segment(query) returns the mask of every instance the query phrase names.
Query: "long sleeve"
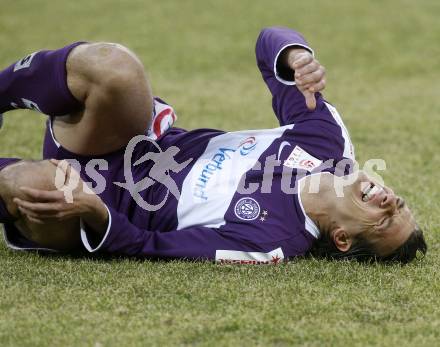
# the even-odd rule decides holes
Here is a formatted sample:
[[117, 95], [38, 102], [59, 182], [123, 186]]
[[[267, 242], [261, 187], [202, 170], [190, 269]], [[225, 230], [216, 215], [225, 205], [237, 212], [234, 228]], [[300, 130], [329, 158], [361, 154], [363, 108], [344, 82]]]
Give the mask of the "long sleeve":
[[[313, 54], [313, 50], [308, 45], [303, 36], [297, 32], [288, 28], [274, 27], [262, 30], [258, 38], [256, 45], [256, 54], [257, 64], [261, 72], [263, 78], [273, 96], [272, 105], [275, 113], [281, 125], [292, 124], [297, 116], [309, 112], [306, 105], [304, 97], [295, 85], [294, 78], [294, 72], [290, 70], [286, 70], [281, 67], [278, 60], [281, 54], [286, 48], [294, 46], [302, 47], [308, 50]], [[321, 99], [320, 93], [315, 93], [319, 103]]]
[[139, 228], [130, 222], [125, 215], [118, 212], [111, 207], [107, 207], [109, 215], [109, 224], [106, 232], [104, 236], [101, 240], [96, 240], [95, 235], [82, 225], [81, 232], [81, 239], [86, 249], [90, 252], [98, 252], [118, 254], [131, 256], [148, 257], [198, 259], [216, 259], [219, 250], [234, 250], [242, 252], [253, 252], [262, 250], [257, 246], [231, 238], [228, 234], [217, 229], [198, 226], [184, 229], [166, 232], [151, 231]]

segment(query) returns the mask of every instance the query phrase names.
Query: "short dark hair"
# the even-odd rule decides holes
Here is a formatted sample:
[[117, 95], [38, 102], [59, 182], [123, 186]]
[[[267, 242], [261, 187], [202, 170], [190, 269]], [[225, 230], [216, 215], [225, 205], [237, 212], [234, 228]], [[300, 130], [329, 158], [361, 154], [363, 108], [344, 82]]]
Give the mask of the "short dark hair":
[[390, 262], [398, 262], [403, 264], [407, 264], [416, 258], [419, 252], [424, 256], [425, 255], [428, 247], [424, 238], [423, 232], [417, 225], [407, 240], [402, 245], [389, 255], [384, 257], [377, 254], [374, 249], [373, 245], [363, 238], [359, 237], [355, 240], [349, 250], [344, 252], [337, 248], [328, 232], [322, 233], [319, 239], [314, 244], [312, 248], [309, 252], [309, 255], [318, 258], [322, 258], [334, 260], [356, 260], [362, 262], [371, 262], [375, 261]]

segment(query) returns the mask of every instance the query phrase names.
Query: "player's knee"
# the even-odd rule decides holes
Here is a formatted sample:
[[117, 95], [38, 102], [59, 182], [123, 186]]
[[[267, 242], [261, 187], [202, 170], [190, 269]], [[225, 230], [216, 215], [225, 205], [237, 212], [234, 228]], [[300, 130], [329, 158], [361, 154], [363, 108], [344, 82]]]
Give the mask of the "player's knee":
[[49, 161], [22, 161], [7, 167], [0, 171], [0, 194], [3, 199], [10, 214], [16, 218], [15, 225], [21, 234], [41, 247], [49, 248], [59, 250], [69, 250], [74, 249], [80, 244], [79, 227], [79, 218], [74, 218], [62, 222], [47, 222], [42, 225], [34, 223], [19, 213], [17, 205], [12, 201], [15, 197], [27, 199], [19, 188], [24, 186], [44, 190], [52, 190], [56, 189], [55, 183], [56, 167]]
[[128, 85], [135, 83], [137, 79], [145, 79], [145, 74], [143, 65], [134, 53], [124, 46], [114, 43], [104, 43], [93, 43], [79, 46], [73, 51], [69, 57], [69, 65], [81, 70], [84, 77], [93, 83], [109, 89], [121, 89]]
[[0, 171], [0, 194], [6, 205], [9, 212], [14, 216], [19, 216], [16, 204], [12, 202], [15, 197], [24, 198], [24, 196], [20, 189], [22, 187], [27, 187], [45, 190], [51, 190], [55, 189], [55, 175], [56, 169], [54, 165], [48, 161], [21, 161], [9, 166]]

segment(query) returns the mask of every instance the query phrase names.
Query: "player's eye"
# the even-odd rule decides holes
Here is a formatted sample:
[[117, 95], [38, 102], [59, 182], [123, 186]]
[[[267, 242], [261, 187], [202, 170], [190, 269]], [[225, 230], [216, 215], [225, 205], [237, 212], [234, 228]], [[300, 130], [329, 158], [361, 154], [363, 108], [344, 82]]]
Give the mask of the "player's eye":
[[393, 220], [393, 216], [386, 216], [382, 218], [377, 225], [377, 228], [382, 231], [383, 231], [387, 229], [391, 226]]

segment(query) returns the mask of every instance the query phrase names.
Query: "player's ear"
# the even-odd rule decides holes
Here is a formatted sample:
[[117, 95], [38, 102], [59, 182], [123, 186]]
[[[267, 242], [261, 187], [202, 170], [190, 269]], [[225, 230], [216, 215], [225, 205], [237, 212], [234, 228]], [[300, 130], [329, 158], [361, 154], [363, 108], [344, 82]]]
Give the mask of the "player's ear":
[[352, 238], [347, 231], [340, 227], [337, 227], [337, 228], [333, 230], [331, 236], [333, 241], [335, 245], [340, 251], [344, 252], [348, 251], [351, 247], [352, 243]]

